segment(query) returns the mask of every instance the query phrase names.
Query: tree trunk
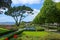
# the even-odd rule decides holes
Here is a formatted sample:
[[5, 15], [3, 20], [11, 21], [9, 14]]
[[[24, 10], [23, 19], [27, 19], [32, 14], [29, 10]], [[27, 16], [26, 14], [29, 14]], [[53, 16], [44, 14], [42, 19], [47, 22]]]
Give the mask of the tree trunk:
[[22, 15], [21, 15], [18, 25], [19, 27], [22, 19]]

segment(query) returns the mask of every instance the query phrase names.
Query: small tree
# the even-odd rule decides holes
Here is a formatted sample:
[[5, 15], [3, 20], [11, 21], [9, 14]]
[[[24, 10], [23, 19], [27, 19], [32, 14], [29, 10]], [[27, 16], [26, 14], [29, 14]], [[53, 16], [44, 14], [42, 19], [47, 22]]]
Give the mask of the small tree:
[[14, 7], [8, 10], [9, 11], [5, 13], [5, 14], [13, 17], [15, 21], [17, 26], [19, 26], [23, 18], [24, 19], [27, 15], [25, 14], [34, 14], [32, 13], [33, 11], [31, 8], [24, 5], [22, 6]]

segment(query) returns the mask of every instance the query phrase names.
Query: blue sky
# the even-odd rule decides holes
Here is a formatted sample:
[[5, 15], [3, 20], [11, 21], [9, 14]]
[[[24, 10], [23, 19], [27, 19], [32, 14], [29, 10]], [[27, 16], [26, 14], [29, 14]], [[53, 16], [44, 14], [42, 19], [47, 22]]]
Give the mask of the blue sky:
[[[31, 7], [34, 11], [33, 10], [34, 15], [30, 15], [28, 16], [24, 19], [22, 20], [25, 21], [32, 21], [38, 13], [39, 13], [44, 1], [45, 0], [12, 0], [12, 6], [11, 4], [12, 8], [14, 6], [18, 6], [25, 5]], [[3, 12], [1, 15], [0, 13], [0, 22], [14, 22], [14, 19], [11, 17], [6, 15], [5, 16]], [[56, 2], [60, 2], [60, 0], [53, 0]], [[2, 11], [1, 9], [0, 11]], [[4, 12], [5, 12], [5, 11], [4, 10]]]

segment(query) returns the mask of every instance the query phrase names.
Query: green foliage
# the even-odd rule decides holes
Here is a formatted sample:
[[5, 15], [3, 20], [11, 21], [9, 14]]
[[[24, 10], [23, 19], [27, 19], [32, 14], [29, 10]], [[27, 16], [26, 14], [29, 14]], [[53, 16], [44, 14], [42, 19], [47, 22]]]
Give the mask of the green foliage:
[[37, 31], [45, 31], [42, 27], [41, 29], [37, 29]]
[[56, 22], [59, 23], [60, 23], [60, 2], [59, 2], [55, 4], [57, 5], [56, 6], [57, 10], [55, 11], [57, 11], [56, 18]]
[[60, 27], [58, 27], [57, 31], [60, 32]]
[[58, 8], [60, 11], [60, 2], [56, 3], [57, 10]]
[[0, 7], [5, 7], [10, 8], [11, 6], [12, 1], [10, 0], [0, 0]]
[[56, 29], [57, 31], [57, 27], [47, 27], [50, 29]]
[[33, 21], [33, 23], [39, 24], [48, 23], [60, 23], [60, 20], [59, 22], [60, 18], [60, 5], [59, 7], [60, 3], [56, 3], [51, 0], [45, 0], [43, 6], [40, 11], [39, 13]]
[[[36, 32], [26, 31], [23, 32], [24, 35], [22, 37], [18, 37], [17, 40], [21, 38], [23, 40], [60, 40], [60, 34], [58, 33], [53, 33], [55, 32], [51, 33], [53, 32], [47, 32], [43, 31], [39, 32], [40, 31]], [[29, 35], [28, 36], [28, 34], [29, 34]]]
[[[16, 14], [22, 13], [26, 13], [24, 12], [28, 11], [32, 12], [33, 10], [31, 8], [24, 5], [22, 6], [14, 7], [9, 9], [8, 12], [4, 13], [7, 15], [13, 16], [12, 13], [20, 11], [19, 12], [19, 13]], [[20, 15], [19, 14], [19, 16], [20, 16]]]
[[[45, 15], [46, 17], [45, 22], [50, 23], [54, 23], [55, 22], [56, 12], [56, 4], [51, 0], [45, 0], [44, 4], [43, 8], [44, 6]], [[43, 15], [44, 15], [44, 14], [43, 13]]]

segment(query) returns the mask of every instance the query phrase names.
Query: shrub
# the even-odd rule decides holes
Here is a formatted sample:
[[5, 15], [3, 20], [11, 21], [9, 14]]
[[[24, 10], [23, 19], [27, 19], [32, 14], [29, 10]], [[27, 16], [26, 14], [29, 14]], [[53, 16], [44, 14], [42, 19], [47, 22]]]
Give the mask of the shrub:
[[42, 28], [40, 29], [36, 30], [38, 31], [44, 31], [44, 29]]
[[50, 29], [57, 29], [57, 27], [47, 27]]
[[22, 31], [16, 32], [8, 36], [9, 40], [11, 37], [12, 39], [14, 35], [18, 35], [17, 36], [23, 32], [23, 29]]
[[57, 31], [60, 32], [60, 28], [58, 28]]
[[11, 30], [9, 31], [5, 31], [7, 32], [0, 33], [0, 37], [1, 36], [11, 33], [16, 31], [15, 30]]
[[36, 31], [44, 31], [44, 28], [43, 28], [39, 26], [40, 27], [36, 27]]

